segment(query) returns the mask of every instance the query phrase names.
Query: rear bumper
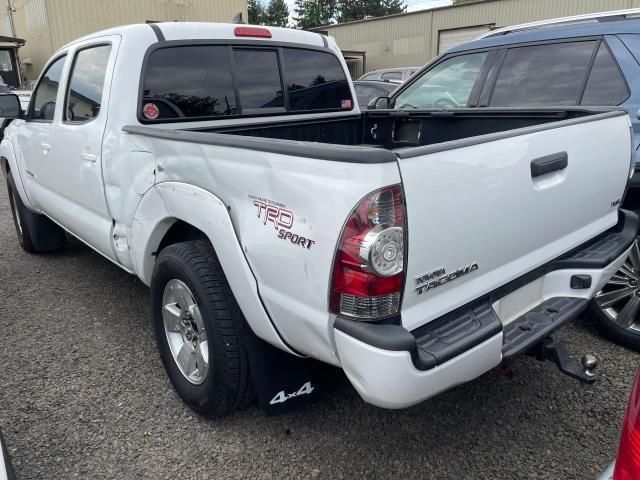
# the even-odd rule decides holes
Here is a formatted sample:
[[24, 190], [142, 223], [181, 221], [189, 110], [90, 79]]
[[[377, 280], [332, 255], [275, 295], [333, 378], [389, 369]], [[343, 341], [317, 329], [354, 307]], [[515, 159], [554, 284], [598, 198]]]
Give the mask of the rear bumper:
[[334, 324], [336, 347], [344, 371], [356, 389], [367, 402], [386, 408], [403, 408], [420, 402], [452, 387], [471, 380], [499, 365], [525, 353], [567, 322], [577, 316], [617, 270], [627, 257], [638, 230], [639, 220], [635, 213], [621, 211], [619, 224], [612, 230], [476, 301], [410, 332], [398, 324], [376, 324], [359, 322], [338, 316]]

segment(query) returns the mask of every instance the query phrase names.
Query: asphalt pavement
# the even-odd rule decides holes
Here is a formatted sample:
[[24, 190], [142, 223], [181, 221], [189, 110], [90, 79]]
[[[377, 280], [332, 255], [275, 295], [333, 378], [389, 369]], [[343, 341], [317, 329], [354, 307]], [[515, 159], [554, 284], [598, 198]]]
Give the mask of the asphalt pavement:
[[513, 378], [494, 371], [412, 408], [398, 411], [382, 410], [364, 403], [338, 369], [331, 373], [317, 403], [283, 417], [266, 417], [255, 405], [222, 420], [202, 418], [183, 405], [172, 389], [157, 354], [150, 318], [148, 288], [76, 240], [59, 253], [33, 256], [22, 251], [17, 243], [5, 188], [0, 184], [0, 423], [19, 479], [237, 479], [335, 478], [340, 479], [594, 479], [615, 455], [619, 427], [639, 355], [615, 345], [598, 335], [587, 315], [557, 333], [576, 358], [589, 351], [599, 357], [598, 382], [587, 388], [561, 374], [553, 364], [523, 357], [515, 363]]

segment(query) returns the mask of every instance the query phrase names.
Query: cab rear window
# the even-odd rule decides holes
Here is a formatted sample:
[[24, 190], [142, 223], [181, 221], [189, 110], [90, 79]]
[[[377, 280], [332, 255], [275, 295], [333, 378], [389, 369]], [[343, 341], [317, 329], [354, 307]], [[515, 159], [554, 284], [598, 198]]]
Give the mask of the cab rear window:
[[159, 48], [151, 52], [147, 59], [139, 107], [139, 119], [143, 122], [172, 121], [219, 118], [227, 116], [247, 116], [324, 111], [350, 110], [354, 107], [349, 84], [341, 64], [335, 55], [323, 51], [285, 47], [281, 48], [211, 45], [184, 45]]

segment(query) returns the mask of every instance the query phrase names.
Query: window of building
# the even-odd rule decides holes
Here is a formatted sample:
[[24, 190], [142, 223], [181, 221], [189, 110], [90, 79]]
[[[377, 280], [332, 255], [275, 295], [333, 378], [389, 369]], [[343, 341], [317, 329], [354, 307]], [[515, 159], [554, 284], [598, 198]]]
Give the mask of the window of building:
[[70, 78], [67, 102], [64, 114], [66, 121], [87, 122], [97, 117], [100, 111], [107, 67], [111, 50], [111, 45], [102, 45], [95, 47], [84, 49], [77, 53]]
[[491, 106], [507, 107], [516, 106], [535, 106], [546, 105], [563, 106], [576, 105], [587, 74], [588, 67], [597, 41], [583, 41], [530, 46], [513, 48], [508, 51], [500, 70], [490, 102]]

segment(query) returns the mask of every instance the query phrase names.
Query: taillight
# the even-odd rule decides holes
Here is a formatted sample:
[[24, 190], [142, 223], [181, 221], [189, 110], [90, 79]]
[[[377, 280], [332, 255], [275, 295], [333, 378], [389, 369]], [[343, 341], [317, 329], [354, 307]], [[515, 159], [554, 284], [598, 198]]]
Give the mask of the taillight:
[[330, 298], [330, 307], [332, 312], [364, 320], [373, 320], [391, 316], [399, 312], [402, 292], [404, 284], [404, 250], [405, 209], [400, 185], [395, 185], [374, 192], [361, 201], [351, 213], [341, 233], [333, 269]]
[[267, 38], [271, 38], [272, 36], [271, 32], [268, 29], [259, 27], [241, 26], [234, 28], [234, 33], [236, 37], [250, 37]]
[[613, 480], [640, 480], [640, 369], [638, 369], [627, 408], [622, 428], [619, 450], [614, 469]]

